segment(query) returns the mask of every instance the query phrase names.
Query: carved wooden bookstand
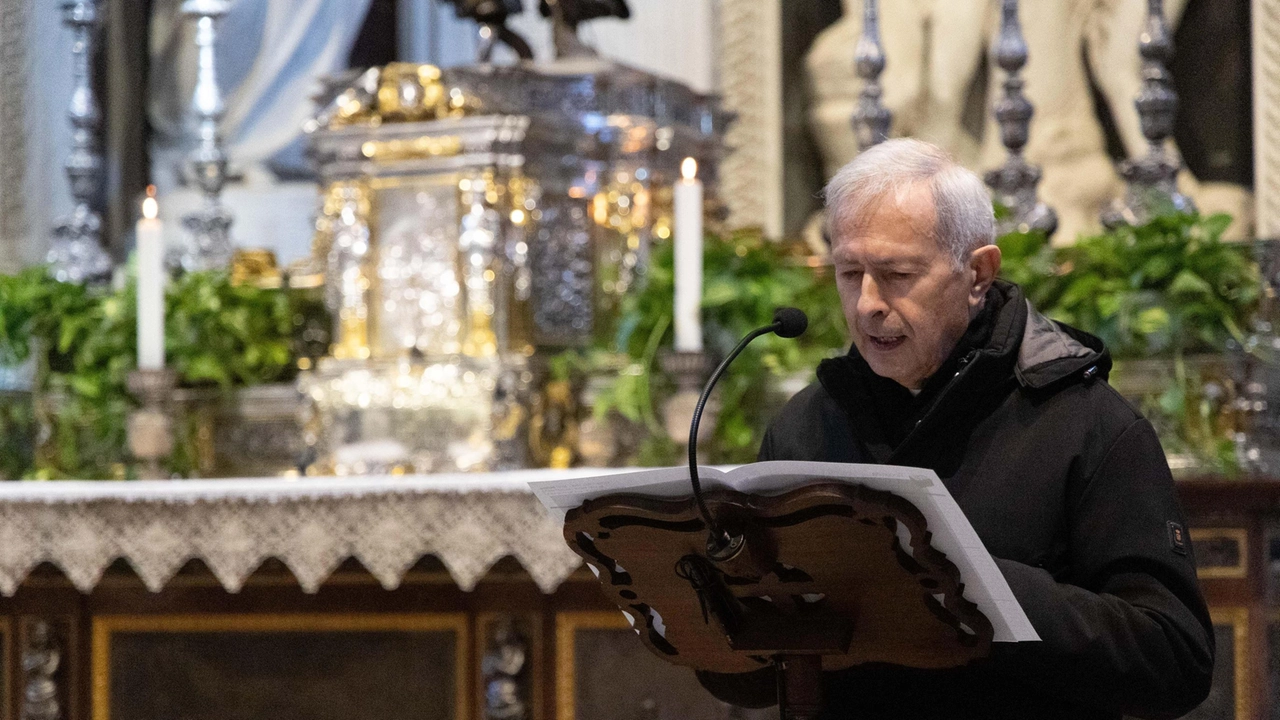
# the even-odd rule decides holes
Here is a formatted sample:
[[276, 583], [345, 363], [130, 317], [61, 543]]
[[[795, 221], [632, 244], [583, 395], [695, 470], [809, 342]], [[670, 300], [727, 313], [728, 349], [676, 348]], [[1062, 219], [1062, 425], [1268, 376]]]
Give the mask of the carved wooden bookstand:
[[721, 673], [747, 672], [773, 664], [779, 671], [779, 700], [782, 718], [815, 718], [821, 709], [820, 672], [871, 662], [883, 662], [921, 668], [946, 668], [964, 664], [988, 653], [993, 634], [991, 622], [964, 596], [959, 570], [931, 545], [925, 518], [913, 504], [891, 493], [845, 484], [819, 481], [781, 495], [766, 497], [719, 489], [705, 493], [711, 516], [739, 541], [726, 552], [708, 552], [708, 530], [693, 499], [667, 500], [635, 495], [615, 495], [588, 501], [566, 514], [565, 540], [598, 574], [605, 591], [632, 620], [641, 639], [655, 654], [675, 664]]

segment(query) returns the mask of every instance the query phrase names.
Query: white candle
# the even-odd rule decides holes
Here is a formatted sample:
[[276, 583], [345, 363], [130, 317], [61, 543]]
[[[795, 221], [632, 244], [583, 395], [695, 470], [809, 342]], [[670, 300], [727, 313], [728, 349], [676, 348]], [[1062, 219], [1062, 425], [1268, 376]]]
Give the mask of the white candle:
[[143, 216], [138, 222], [136, 228], [137, 295], [137, 349], [138, 369], [157, 370], [164, 368], [164, 326], [165, 304], [164, 296], [166, 276], [164, 265], [163, 227], [158, 217], [158, 208], [154, 195], [154, 187], [148, 187], [148, 196], [142, 204]]
[[693, 158], [686, 158], [681, 165], [681, 180], [676, 183], [674, 190], [674, 217], [675, 225], [674, 242], [675, 306], [674, 315], [675, 349], [682, 352], [700, 352], [703, 346], [700, 307], [702, 299], [703, 251], [703, 185], [696, 177], [697, 163]]

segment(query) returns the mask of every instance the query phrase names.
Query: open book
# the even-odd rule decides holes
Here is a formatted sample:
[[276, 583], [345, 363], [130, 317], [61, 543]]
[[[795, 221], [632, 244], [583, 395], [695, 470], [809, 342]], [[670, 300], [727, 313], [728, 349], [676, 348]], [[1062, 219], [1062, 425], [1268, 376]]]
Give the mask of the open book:
[[[947, 555], [960, 571], [966, 598], [976, 604], [993, 625], [995, 642], [1035, 641], [1039, 638], [994, 561], [953, 498], [933, 470], [885, 465], [779, 461], [753, 463], [729, 470], [699, 466], [699, 476], [705, 489], [724, 487], [748, 494], [775, 495], [815, 482], [846, 482], [896, 494], [914, 504], [926, 518], [934, 547]], [[688, 467], [675, 467], [644, 471], [529, 482], [532, 491], [561, 524], [567, 511], [590, 499], [623, 493], [669, 498], [691, 496]]]

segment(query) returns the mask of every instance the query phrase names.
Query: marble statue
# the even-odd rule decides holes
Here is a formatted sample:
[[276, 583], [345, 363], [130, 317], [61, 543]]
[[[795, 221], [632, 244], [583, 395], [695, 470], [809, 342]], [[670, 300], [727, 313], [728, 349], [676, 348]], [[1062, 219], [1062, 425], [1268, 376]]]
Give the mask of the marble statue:
[[[1060, 222], [1055, 243], [1070, 243], [1080, 234], [1099, 230], [1099, 212], [1124, 189], [1107, 149], [1105, 133], [1094, 112], [1088, 76], [1092, 73], [1114, 119], [1128, 155], [1136, 156], [1146, 149], [1134, 103], [1141, 81], [1138, 37], [1145, 21], [1146, 3], [1138, 0], [1033, 0], [1020, 3], [1019, 13], [1029, 52], [1025, 92], [1035, 109], [1025, 158], [1043, 169], [1039, 196], [1058, 213]], [[891, 134], [921, 137], [946, 147], [963, 163], [981, 171], [998, 166], [1006, 155], [990, 109], [1000, 87], [1000, 69], [991, 62], [986, 97], [973, 97], [972, 89], [979, 85], [983, 54], [987, 52], [998, 26], [998, 3], [994, 0], [898, 0], [880, 5], [881, 36], [888, 62], [881, 79], [885, 105], [894, 113]], [[845, 0], [845, 16], [817, 37], [806, 60], [812, 99], [809, 118], [828, 176], [857, 153], [857, 144], [850, 121], [860, 88], [851, 59], [861, 28], [861, 0]], [[1185, 170], [1178, 182], [1204, 212], [1223, 210], [1247, 221], [1249, 201], [1245, 189], [1223, 183], [1200, 184]], [[1188, 0], [1165, 0], [1165, 13], [1174, 27]], [[1247, 231], [1247, 222], [1240, 221], [1232, 228], [1238, 236]], [[982, 128], [972, 120], [982, 116]]]

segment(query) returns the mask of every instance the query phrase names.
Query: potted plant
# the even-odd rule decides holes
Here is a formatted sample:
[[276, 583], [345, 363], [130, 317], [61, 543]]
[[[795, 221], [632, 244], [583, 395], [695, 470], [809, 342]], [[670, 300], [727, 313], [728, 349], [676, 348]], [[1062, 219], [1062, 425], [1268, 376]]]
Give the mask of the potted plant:
[[[127, 414], [135, 404], [124, 383], [136, 363], [136, 302], [132, 280], [117, 289], [86, 287], [52, 280], [43, 267], [33, 267], [14, 275], [0, 276], [0, 364], [11, 365], [32, 359], [37, 371], [26, 401], [38, 429], [33, 453], [19, 466], [0, 468], [8, 476], [20, 473], [33, 478], [124, 478], [131, 475], [125, 432]], [[302, 317], [313, 311], [307, 298], [284, 290], [233, 284], [225, 273], [187, 273], [170, 284], [166, 294], [166, 362], [178, 372], [179, 389], [174, 398], [178, 433], [170, 470], [179, 475], [221, 473], [222, 457], [237, 454], [216, 452], [217, 442], [228, 426], [250, 425], [237, 417], [246, 406], [259, 418], [296, 413], [297, 403], [288, 404], [300, 349], [299, 326], [309, 327]], [[0, 423], [22, 417], [23, 398], [11, 394], [0, 417]], [[264, 391], [272, 383], [287, 383]]]

